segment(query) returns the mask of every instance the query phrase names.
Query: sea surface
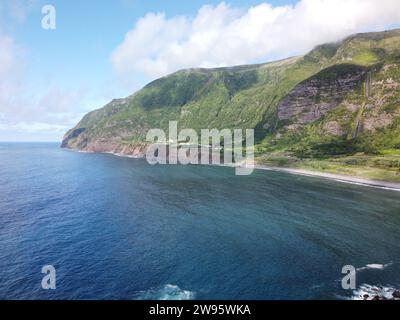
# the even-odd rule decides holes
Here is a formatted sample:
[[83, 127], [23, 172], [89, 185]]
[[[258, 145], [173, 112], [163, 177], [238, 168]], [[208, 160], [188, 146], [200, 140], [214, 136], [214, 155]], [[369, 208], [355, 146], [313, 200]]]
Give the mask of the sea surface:
[[[151, 166], [144, 160], [124, 158], [106, 154], [79, 153], [61, 149], [55, 143], [0, 143], [0, 299], [347, 299], [353, 297], [356, 292], [342, 289], [342, 266], [351, 265], [357, 269], [356, 280], [358, 290], [369, 286], [400, 287], [400, 192], [342, 183], [323, 179], [266, 171], [256, 171], [250, 176], [235, 176], [233, 168], [206, 166]], [[56, 270], [56, 290], [42, 290], [42, 268], [52, 264]]]

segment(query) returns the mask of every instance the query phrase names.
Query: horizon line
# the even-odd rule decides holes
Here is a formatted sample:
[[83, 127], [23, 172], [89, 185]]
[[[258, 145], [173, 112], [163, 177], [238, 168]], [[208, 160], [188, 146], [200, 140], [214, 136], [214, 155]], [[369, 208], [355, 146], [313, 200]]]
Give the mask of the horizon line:
[[16, 141], [4, 140], [0, 140], [0, 143], [60, 143], [60, 141], [24, 141], [20, 140]]

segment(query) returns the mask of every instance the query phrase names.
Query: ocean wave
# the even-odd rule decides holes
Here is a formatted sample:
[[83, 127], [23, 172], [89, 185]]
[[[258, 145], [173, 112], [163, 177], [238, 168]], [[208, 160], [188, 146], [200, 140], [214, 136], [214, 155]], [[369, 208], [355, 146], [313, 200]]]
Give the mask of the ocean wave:
[[195, 297], [195, 293], [191, 291], [185, 290], [180, 289], [177, 285], [166, 284], [165, 286], [144, 291], [139, 292], [135, 295], [134, 299], [139, 300], [193, 300]]
[[385, 287], [386, 286], [377, 286], [366, 284], [362, 284], [358, 289], [353, 291], [352, 299], [355, 300], [400, 300], [400, 291], [393, 287], [389, 286]]
[[366, 266], [355, 269], [358, 271], [369, 270], [382, 270], [392, 265], [392, 263], [389, 263], [385, 264], [367, 264]]

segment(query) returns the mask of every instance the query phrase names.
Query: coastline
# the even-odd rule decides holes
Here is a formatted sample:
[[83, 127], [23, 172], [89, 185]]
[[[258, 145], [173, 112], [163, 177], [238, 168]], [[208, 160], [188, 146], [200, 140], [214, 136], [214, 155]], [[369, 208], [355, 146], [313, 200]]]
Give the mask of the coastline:
[[290, 174], [322, 178], [332, 180], [339, 182], [358, 185], [371, 187], [383, 189], [396, 191], [400, 191], [400, 183], [384, 181], [366, 179], [353, 176], [344, 175], [328, 173], [318, 171], [314, 171], [302, 169], [296, 169], [281, 167], [271, 167], [263, 165], [255, 165], [255, 169], [261, 170], [285, 172]]
[[[254, 166], [254, 170], [274, 171], [297, 175], [320, 178], [332, 180], [343, 183], [351, 184], [382, 189], [396, 191], [400, 191], [400, 183], [386, 181], [374, 180], [366, 179], [353, 176], [336, 174], [322, 172], [318, 171], [314, 171], [302, 169], [298, 169], [282, 167], [275, 167], [263, 165], [255, 164]], [[114, 156], [135, 159], [141, 159], [146, 157], [144, 156], [134, 156], [121, 153], [107, 152], [98, 152], [75, 149], [67, 148], [62, 148], [62, 149], [80, 153], [88, 153], [109, 154]], [[235, 165], [220, 164], [214, 166], [224, 166], [235, 167]]]

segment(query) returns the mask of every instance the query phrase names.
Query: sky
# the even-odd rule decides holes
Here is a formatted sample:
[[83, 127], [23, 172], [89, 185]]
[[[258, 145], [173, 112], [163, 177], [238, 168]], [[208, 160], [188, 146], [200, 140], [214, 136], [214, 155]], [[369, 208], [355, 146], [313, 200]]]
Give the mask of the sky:
[[[227, 66], [271, 61], [305, 53], [318, 44], [340, 40], [349, 35], [357, 32], [378, 31], [400, 27], [400, 0], [394, 0], [228, 0], [224, 2], [212, 0], [148, 0], [144, 1], [134, 0], [0, 0], [0, 141], [60, 141], [64, 133], [78, 122], [85, 113], [101, 107], [114, 98], [121, 98], [130, 95], [152, 80], [184, 68]], [[41, 23], [47, 12], [41, 13], [44, 5], [52, 5], [55, 10], [55, 29], [44, 29]]]

